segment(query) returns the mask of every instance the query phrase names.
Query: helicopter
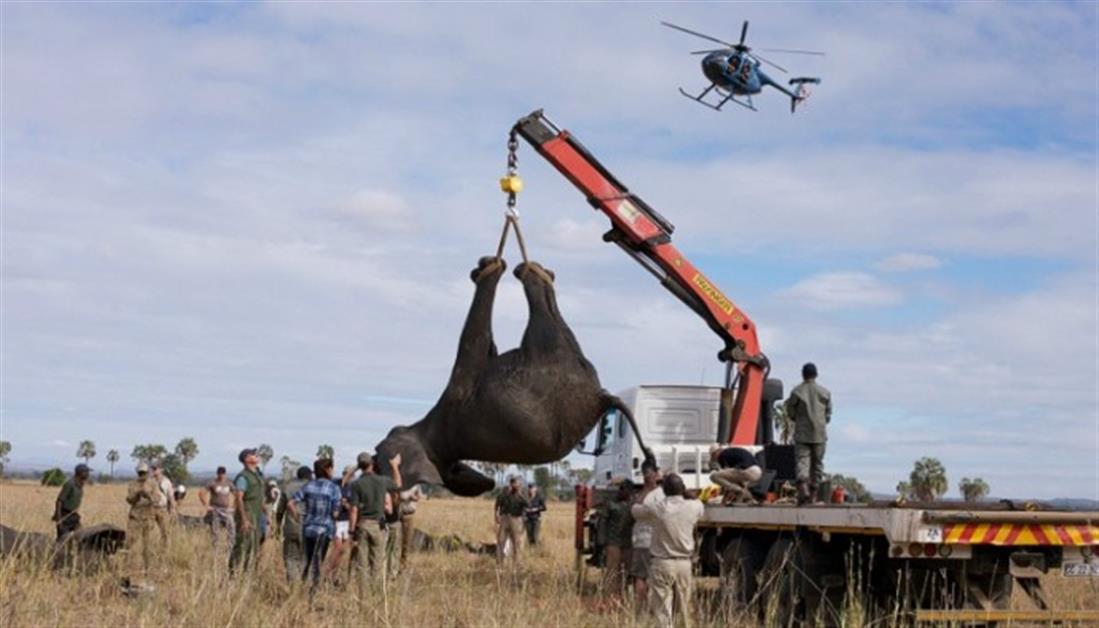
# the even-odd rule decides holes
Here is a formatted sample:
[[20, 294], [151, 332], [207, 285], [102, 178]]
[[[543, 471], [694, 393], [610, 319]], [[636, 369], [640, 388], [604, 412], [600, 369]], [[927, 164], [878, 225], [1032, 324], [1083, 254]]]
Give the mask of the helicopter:
[[[771, 78], [760, 69], [761, 61], [785, 73], [786, 69], [752, 52], [745, 42], [749, 23], [746, 19], [743, 24], [739, 42], [735, 44], [667, 22], [660, 22], [664, 26], [726, 46], [720, 49], [694, 51], [690, 53], [704, 55], [701, 64], [703, 73], [711, 84], [695, 97], [679, 87], [681, 95], [720, 112], [723, 105], [730, 101], [757, 112], [751, 97], [760, 93], [765, 86], [770, 86], [789, 96], [791, 100], [791, 113], [795, 112], [798, 105], [809, 97], [806, 84], [819, 84], [822, 80], [811, 77], [798, 77], [789, 79], [790, 90]], [[824, 56], [824, 52], [782, 49], [765, 49], [765, 51]], [[715, 105], [705, 100], [705, 96], [714, 89], [724, 97]]]

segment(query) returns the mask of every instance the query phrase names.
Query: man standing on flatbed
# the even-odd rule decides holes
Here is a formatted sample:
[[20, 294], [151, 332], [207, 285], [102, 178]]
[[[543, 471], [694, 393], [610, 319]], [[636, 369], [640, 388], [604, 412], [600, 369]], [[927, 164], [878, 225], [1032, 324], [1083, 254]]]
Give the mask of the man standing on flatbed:
[[784, 405], [786, 416], [794, 422], [795, 432], [796, 473], [798, 488], [798, 504], [817, 502], [817, 493], [824, 474], [823, 461], [827, 438], [826, 427], [830, 420], [832, 412], [831, 392], [816, 382], [818, 372], [814, 363], [806, 363], [802, 369], [803, 382], [794, 388]]

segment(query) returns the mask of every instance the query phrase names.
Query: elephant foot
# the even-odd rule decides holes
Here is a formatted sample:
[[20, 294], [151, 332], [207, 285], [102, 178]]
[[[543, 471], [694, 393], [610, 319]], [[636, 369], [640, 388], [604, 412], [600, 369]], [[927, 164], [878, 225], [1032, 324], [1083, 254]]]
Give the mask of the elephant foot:
[[486, 256], [479, 259], [477, 268], [473, 269], [470, 274], [471, 281], [477, 283], [485, 277], [495, 275], [497, 279], [506, 269], [506, 262], [501, 258], [490, 256]]
[[555, 280], [555, 275], [553, 271], [544, 267], [540, 264], [536, 262], [531, 262], [527, 263], [521, 263], [514, 269], [514, 275], [521, 280], [528, 273], [532, 273], [541, 278], [548, 284], [553, 284]]
[[466, 497], [471, 497], [481, 495], [493, 489], [496, 482], [463, 463], [457, 461], [447, 469], [443, 478], [443, 485], [455, 495]]

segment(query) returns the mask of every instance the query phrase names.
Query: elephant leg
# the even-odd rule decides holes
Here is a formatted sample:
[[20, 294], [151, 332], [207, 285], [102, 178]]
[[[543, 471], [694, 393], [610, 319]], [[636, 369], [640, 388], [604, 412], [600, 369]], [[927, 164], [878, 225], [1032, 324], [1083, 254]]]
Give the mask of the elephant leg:
[[492, 311], [498, 282], [506, 268], [504, 260], [493, 257], [482, 257], [478, 263], [478, 267], [471, 272], [471, 278], [477, 287], [460, 338], [458, 352], [444, 397], [459, 399], [467, 397], [475, 387], [478, 377], [489, 360], [497, 354], [492, 334]]
[[553, 283], [555, 274], [534, 262], [517, 265], [514, 274], [523, 284], [525, 294], [528, 302], [529, 312], [528, 324], [521, 343], [521, 350], [525, 355], [553, 353], [561, 349], [572, 349], [579, 353], [579, 346], [557, 309]]

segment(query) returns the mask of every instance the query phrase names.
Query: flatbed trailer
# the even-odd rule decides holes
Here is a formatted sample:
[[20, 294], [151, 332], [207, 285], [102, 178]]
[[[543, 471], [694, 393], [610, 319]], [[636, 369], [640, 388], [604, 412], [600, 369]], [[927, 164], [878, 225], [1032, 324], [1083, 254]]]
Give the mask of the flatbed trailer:
[[[842, 623], [843, 609], [857, 599], [860, 607], [873, 613], [899, 616], [906, 622], [957, 622], [965, 624], [1006, 622], [1070, 622], [1093, 625], [1099, 622], [1098, 610], [1054, 609], [1042, 587], [1041, 575], [1058, 574], [1068, 577], [1099, 577], [1099, 512], [1054, 510], [1037, 503], [993, 502], [973, 505], [953, 502], [922, 504], [878, 501], [866, 504], [831, 504], [804, 506], [781, 503], [750, 505], [707, 505], [697, 528], [695, 570], [698, 576], [719, 577], [722, 600], [726, 608], [774, 613], [782, 625], [798, 620], [830, 626]], [[609, 491], [577, 486], [578, 516], [582, 508], [587, 522], [578, 528], [578, 559], [598, 564], [598, 503]], [[1011, 596], [1017, 586], [1030, 601], [1030, 609], [1011, 609]]]

